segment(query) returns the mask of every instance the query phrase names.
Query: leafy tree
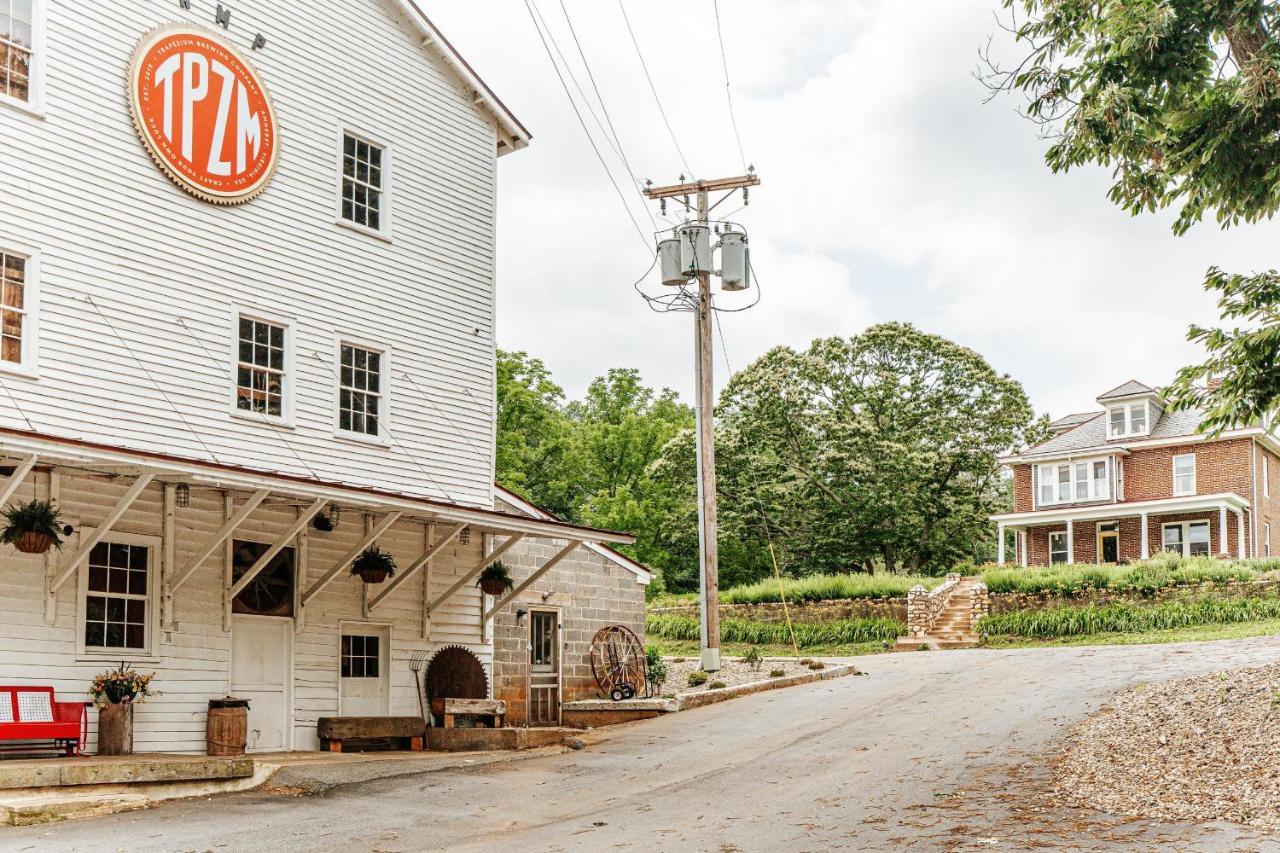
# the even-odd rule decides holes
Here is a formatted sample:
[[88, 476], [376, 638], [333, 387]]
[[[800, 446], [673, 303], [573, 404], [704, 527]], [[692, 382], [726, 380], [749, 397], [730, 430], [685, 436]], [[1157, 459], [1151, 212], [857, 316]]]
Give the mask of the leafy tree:
[[991, 534], [987, 516], [1001, 507], [1005, 497], [996, 456], [1035, 437], [1032, 409], [1019, 383], [994, 371], [977, 353], [904, 324], [890, 323], [871, 327], [858, 337], [815, 340], [806, 352], [777, 347], [731, 379], [720, 400], [721, 436], [717, 472], [722, 484], [721, 507], [726, 529], [740, 542], [777, 543], [780, 558], [792, 573], [868, 569], [877, 564], [891, 571], [943, 569], [974, 552], [975, 543]]
[[[1003, 68], [986, 54], [985, 80], [995, 91], [1019, 90], [1028, 96], [1025, 112], [1054, 139], [1045, 159], [1055, 172], [1091, 162], [1113, 168], [1109, 199], [1132, 213], [1178, 207], [1174, 230], [1180, 235], [1211, 210], [1222, 227], [1272, 217], [1280, 203], [1280, 3], [1268, 0], [1003, 0], [1003, 7], [1014, 11], [1013, 37], [1028, 50], [1016, 68]], [[1280, 403], [1280, 378], [1277, 374], [1277, 274], [1274, 270], [1251, 276], [1229, 275], [1214, 267], [1206, 276], [1205, 288], [1219, 292], [1223, 319], [1250, 322], [1250, 329], [1191, 327], [1189, 339], [1203, 343], [1210, 353], [1205, 362], [1183, 369], [1169, 395], [1175, 406], [1206, 408], [1208, 430], [1219, 430], [1252, 420]], [[1219, 374], [1221, 386], [1209, 386], [1204, 380]]]
[[553, 382], [545, 363], [524, 353], [497, 350], [496, 478], [499, 483], [524, 495], [529, 499], [558, 515], [567, 516], [573, 511], [564, 481], [565, 461], [571, 450], [570, 426], [562, 410], [565, 392]]

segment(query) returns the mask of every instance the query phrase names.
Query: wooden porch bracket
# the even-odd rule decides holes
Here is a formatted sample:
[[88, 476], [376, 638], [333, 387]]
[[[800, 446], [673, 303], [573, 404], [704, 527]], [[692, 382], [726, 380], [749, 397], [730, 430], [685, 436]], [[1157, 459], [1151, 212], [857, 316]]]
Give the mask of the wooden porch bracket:
[[319, 498], [298, 515], [295, 521], [240, 579], [233, 584], [228, 594], [228, 598], [233, 600], [297, 535], [328, 503], [328, 498]]
[[0, 506], [4, 506], [10, 499], [34, 468], [37, 461], [37, 455], [31, 454], [23, 459], [10, 476], [4, 481], [4, 485], [0, 489]]
[[92, 550], [109, 532], [154, 478], [155, 474], [147, 473], [138, 477], [92, 534], [83, 541], [54, 579], [50, 586], [50, 594], [55, 593], [72, 575], [80, 564]]
[[457, 579], [448, 589], [429, 604], [427, 611], [428, 617], [465, 585], [474, 580], [483, 570], [487, 566], [498, 559], [523, 539], [525, 534], [517, 533], [510, 536], [491, 553], [485, 556], [470, 570]]
[[216, 550], [247, 518], [270, 494], [270, 490], [258, 490], [251, 495], [243, 506], [228, 519], [218, 531], [213, 534], [187, 563], [180, 573], [174, 578], [169, 591], [175, 593]]
[[393, 511], [385, 516], [382, 521], [360, 540], [360, 542], [346, 553], [305, 591], [301, 599], [303, 607], [355, 560], [364, 550], [372, 545], [395, 523], [402, 517], [403, 511]]
[[489, 618], [512, 601], [541, 577], [572, 553], [583, 542], [576, 540], [570, 540], [567, 545], [550, 558], [527, 578], [516, 586], [497, 601], [489, 612]]
[[372, 611], [391, 594], [427, 564], [436, 554], [453, 541], [466, 525], [459, 523], [449, 528], [444, 536], [426, 549], [409, 567], [397, 573], [396, 577], [387, 583], [386, 587], [373, 598], [368, 601], [368, 610]]

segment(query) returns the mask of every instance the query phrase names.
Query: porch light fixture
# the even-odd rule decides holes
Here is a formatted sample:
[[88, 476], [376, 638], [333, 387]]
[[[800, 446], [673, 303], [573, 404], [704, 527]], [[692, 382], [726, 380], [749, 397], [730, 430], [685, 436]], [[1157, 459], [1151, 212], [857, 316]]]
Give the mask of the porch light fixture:
[[465, 527], [458, 533], [458, 542], [462, 545], [468, 545], [470, 542], [470, 527]]
[[176, 506], [180, 508], [188, 508], [190, 505], [190, 486], [186, 483], [179, 483], [176, 487], [175, 492]]
[[520, 626], [524, 626], [526, 617], [528, 613], [527, 609], [521, 608], [516, 610], [515, 614], [517, 618], [517, 624]]
[[340, 521], [340, 517], [341, 513], [340, 508], [336, 503], [330, 506], [329, 519], [332, 528], [336, 528]]

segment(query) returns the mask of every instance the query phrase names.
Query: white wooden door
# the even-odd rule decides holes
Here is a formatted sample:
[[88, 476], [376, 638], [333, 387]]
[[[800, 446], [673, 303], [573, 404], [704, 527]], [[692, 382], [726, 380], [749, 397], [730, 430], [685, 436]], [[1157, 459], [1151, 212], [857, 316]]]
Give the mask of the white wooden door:
[[291, 668], [293, 623], [291, 619], [237, 615], [232, 619], [232, 646], [230, 688], [233, 697], [249, 699], [247, 746], [250, 752], [289, 750], [290, 746], [291, 712]]
[[339, 668], [340, 694], [340, 714], [344, 716], [386, 716], [390, 712], [389, 689], [389, 630], [387, 626], [360, 624], [343, 624], [340, 631]]

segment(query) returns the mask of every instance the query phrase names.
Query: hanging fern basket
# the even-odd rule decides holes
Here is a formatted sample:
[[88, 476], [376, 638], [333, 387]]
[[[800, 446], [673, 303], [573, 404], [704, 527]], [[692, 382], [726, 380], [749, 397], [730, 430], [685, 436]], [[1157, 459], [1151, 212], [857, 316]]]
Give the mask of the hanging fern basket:
[[506, 592], [509, 587], [507, 583], [499, 578], [490, 578], [488, 579], [482, 579], [479, 584], [482, 591], [486, 594], [496, 596], [501, 595]]
[[367, 584], [379, 584], [385, 582], [389, 575], [389, 571], [383, 567], [376, 567], [369, 566], [357, 568], [357, 573], [363, 582]]
[[21, 552], [29, 554], [42, 554], [48, 551], [54, 544], [53, 537], [45, 533], [34, 531], [28, 531], [21, 534], [14, 543], [14, 547]]

